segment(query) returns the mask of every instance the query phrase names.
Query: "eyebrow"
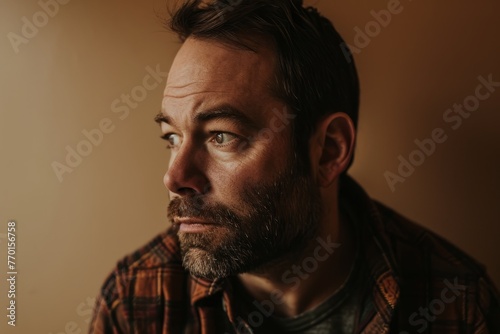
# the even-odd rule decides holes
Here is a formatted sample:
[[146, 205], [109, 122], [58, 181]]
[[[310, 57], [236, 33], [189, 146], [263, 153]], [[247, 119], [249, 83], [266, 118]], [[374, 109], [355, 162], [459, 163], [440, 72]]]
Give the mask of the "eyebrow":
[[172, 124], [171, 118], [167, 116], [162, 113], [162, 111], [161, 111], [155, 116], [154, 121], [159, 124], [164, 123], [168, 124]]
[[[249, 128], [255, 129], [259, 128], [255, 121], [254, 121], [244, 113], [232, 106], [228, 105], [224, 105], [218, 107], [203, 111], [196, 114], [194, 118], [194, 122], [198, 124], [203, 123], [214, 120], [230, 120]], [[175, 123], [172, 118], [166, 115], [161, 111], [154, 119], [158, 124], [165, 123], [171, 125]]]

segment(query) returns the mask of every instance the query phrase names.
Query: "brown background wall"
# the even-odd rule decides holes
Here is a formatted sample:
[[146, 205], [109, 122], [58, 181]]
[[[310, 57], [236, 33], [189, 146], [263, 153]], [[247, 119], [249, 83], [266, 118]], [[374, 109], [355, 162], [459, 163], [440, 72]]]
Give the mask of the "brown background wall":
[[[150, 67], [167, 71], [179, 45], [173, 36], [164, 32], [155, 17], [155, 11], [165, 8], [161, 0], [133, 1], [68, 1], [44, 26], [38, 1], [0, 0], [0, 153], [0, 244], [1, 254], [6, 254], [6, 222], [15, 218], [18, 227], [17, 280], [18, 325], [16, 331], [6, 326], [5, 307], [7, 302], [5, 284], [0, 285], [1, 322], [0, 333], [85, 333], [90, 314], [90, 304], [105, 276], [119, 258], [141, 245], [166, 227], [165, 212], [168, 198], [161, 182], [168, 158], [158, 137], [159, 132], [152, 119], [160, 107], [162, 87], [154, 89], [127, 115], [113, 112], [112, 105], [124, 108], [125, 104], [115, 101], [140, 86]], [[498, 258], [500, 183], [498, 172], [500, 91], [495, 92], [454, 131], [442, 118], [445, 111], [474, 93], [480, 76], [492, 75], [495, 81], [500, 81], [499, 3], [491, 0], [463, 1], [402, 0], [400, 10], [386, 27], [373, 31], [368, 45], [362, 45], [356, 55], [362, 86], [362, 106], [356, 162], [351, 172], [370, 194], [457, 244], [487, 266], [496, 284], [500, 286], [500, 262]], [[371, 12], [388, 8], [386, 0], [346, 1], [309, 0], [333, 21], [350, 45], [361, 46], [355, 27], [363, 30], [374, 18]], [[406, 158], [417, 148], [413, 140], [427, 138], [435, 128], [442, 128], [448, 138], [406, 180], [391, 191], [384, 176], [385, 171], [397, 172], [399, 154]], [[110, 131], [71, 172], [63, 174], [61, 183], [52, 169], [53, 161], [64, 163], [67, 145], [74, 149], [85, 137], [82, 131], [96, 129], [103, 119], [108, 119]], [[8, 37], [11, 32], [22, 35], [23, 17], [32, 22], [34, 14], [41, 26], [15, 51]], [[5, 256], [0, 255], [0, 269], [6, 272]]]

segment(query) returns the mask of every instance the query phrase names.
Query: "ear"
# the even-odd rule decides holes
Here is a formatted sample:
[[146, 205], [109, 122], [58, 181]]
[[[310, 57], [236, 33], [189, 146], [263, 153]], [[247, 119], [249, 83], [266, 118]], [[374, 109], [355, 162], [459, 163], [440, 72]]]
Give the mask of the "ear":
[[317, 183], [322, 187], [328, 187], [337, 179], [342, 172], [346, 170], [352, 158], [355, 142], [356, 133], [352, 119], [345, 113], [339, 111], [328, 116], [321, 120], [314, 135], [312, 136], [313, 140], [311, 149], [313, 168], [316, 172]]

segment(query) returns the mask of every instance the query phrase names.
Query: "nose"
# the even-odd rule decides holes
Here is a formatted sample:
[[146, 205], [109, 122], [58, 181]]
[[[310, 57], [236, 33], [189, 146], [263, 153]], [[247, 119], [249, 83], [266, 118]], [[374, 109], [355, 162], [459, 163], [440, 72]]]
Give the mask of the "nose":
[[166, 187], [170, 192], [183, 196], [188, 195], [198, 195], [206, 193], [210, 187], [209, 186], [209, 182], [205, 172], [206, 164], [203, 160], [201, 154], [194, 149], [190, 143], [184, 143], [177, 151], [171, 151], [169, 166], [163, 180]]

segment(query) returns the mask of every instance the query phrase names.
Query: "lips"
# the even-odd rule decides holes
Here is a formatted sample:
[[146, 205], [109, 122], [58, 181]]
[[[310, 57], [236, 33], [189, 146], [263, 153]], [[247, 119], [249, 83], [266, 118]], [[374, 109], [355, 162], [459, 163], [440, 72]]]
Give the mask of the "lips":
[[179, 232], [194, 233], [198, 233], [202, 232], [211, 227], [215, 226], [215, 224], [211, 223], [199, 218], [187, 217], [175, 217], [173, 220], [174, 224], [179, 225]]

